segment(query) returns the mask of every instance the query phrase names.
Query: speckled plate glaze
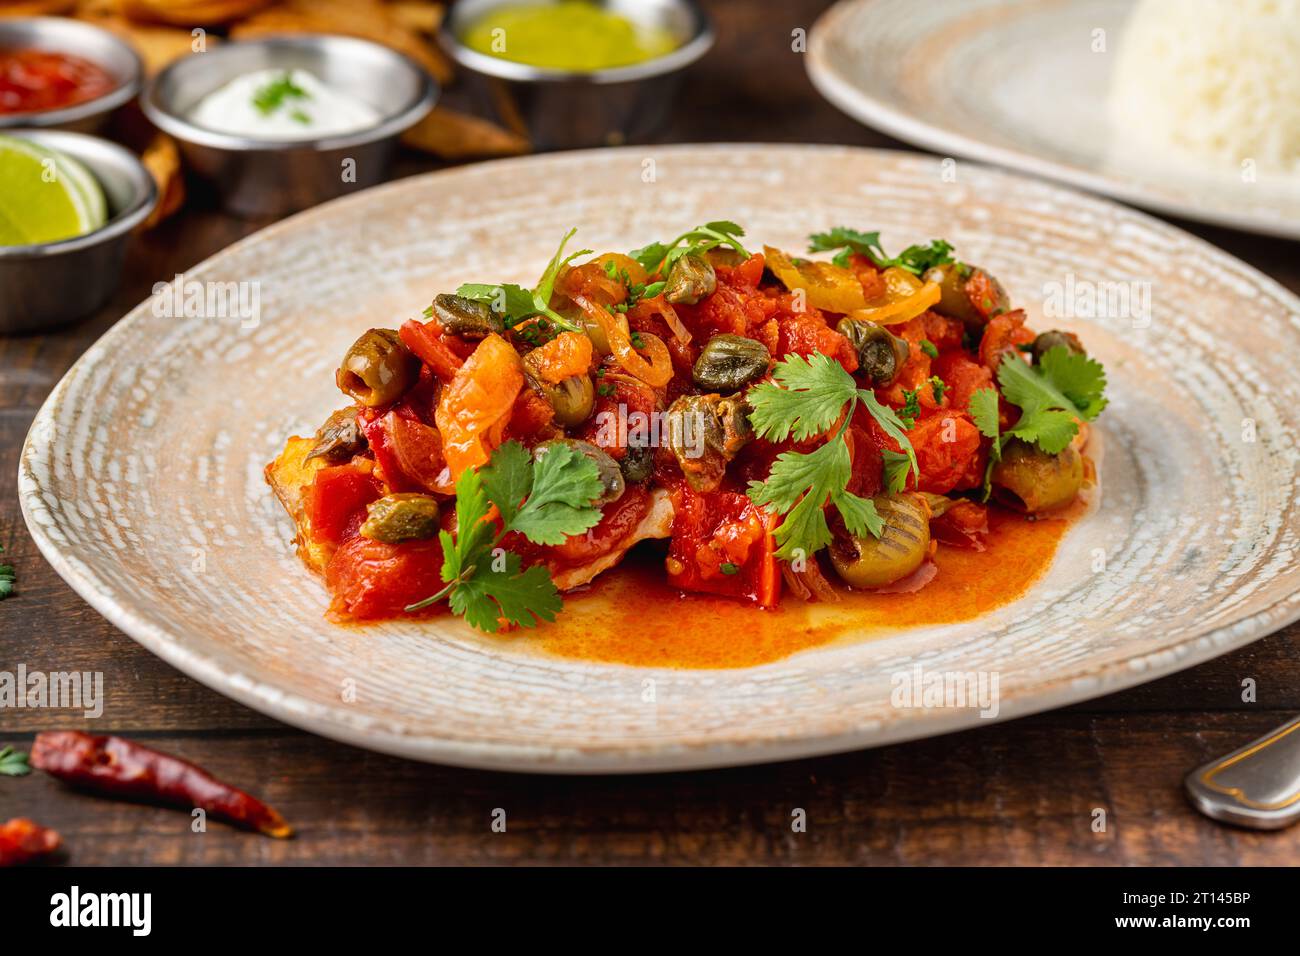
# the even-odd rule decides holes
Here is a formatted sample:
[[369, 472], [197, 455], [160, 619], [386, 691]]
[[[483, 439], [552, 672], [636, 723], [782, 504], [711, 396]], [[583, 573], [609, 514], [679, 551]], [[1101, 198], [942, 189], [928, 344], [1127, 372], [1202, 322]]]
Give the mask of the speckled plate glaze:
[[[806, 65], [814, 85], [832, 103], [857, 120], [942, 155], [970, 157], [1047, 177], [1173, 215], [1266, 234], [1300, 239], [1300, 184], [1262, 170], [1254, 182], [1243, 183], [1240, 168], [1212, 172], [1130, 148], [1108, 128], [1106, 104], [1110, 73], [1131, 0], [884, 0], [843, 0], [822, 15], [810, 32]], [[1104, 50], [1093, 48], [1103, 30]]]
[[[848, 148], [694, 146], [570, 153], [494, 163], [407, 179], [311, 210], [256, 234], [192, 269], [186, 281], [258, 283], [261, 322], [245, 329], [238, 318], [163, 318], [145, 301], [91, 348], [55, 389], [34, 423], [21, 459], [19, 487], [30, 532], [55, 569], [95, 608], [147, 648], [201, 682], [285, 722], [361, 746], [433, 762], [541, 772], [641, 771], [740, 764], [839, 751], [932, 735], [982, 723], [976, 709], [892, 706], [893, 678], [904, 671], [997, 673], [1001, 719], [1052, 708], [1155, 678], [1255, 640], [1300, 615], [1296, 495], [1300, 303], [1271, 280], [1188, 234], [1110, 202], [972, 165], [947, 184], [933, 158]], [[343, 629], [324, 621], [325, 589], [295, 559], [289, 523], [261, 476], [288, 433], [308, 433], [341, 401], [331, 382], [334, 363], [361, 329], [398, 323], [462, 280], [533, 280], [568, 226], [580, 225], [579, 243], [598, 249], [631, 248], [720, 216], [743, 222], [757, 241], [798, 249], [807, 233], [837, 223], [880, 229], [887, 248], [942, 235], [1001, 278], [1035, 324], [1076, 329], [1109, 370], [1111, 404], [1100, 421], [1106, 449], [1101, 507], [1070, 530], [1050, 571], [1022, 598], [972, 622], [844, 641], [754, 669], [689, 671], [583, 663], [538, 654], [526, 635], [490, 639], [450, 620]], [[1091, 319], [1064, 317], [1058, 289], [1120, 279], [1150, 283], [1150, 318], [1114, 313]]]

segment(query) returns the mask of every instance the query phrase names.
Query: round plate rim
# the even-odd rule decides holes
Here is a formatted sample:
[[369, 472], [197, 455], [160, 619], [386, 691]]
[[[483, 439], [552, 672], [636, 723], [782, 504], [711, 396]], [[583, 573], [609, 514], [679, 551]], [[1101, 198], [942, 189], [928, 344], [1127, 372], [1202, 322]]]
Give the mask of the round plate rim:
[[1167, 215], [1248, 232], [1287, 239], [1300, 239], [1300, 223], [1260, 215], [1202, 208], [1187, 204], [1113, 177], [1009, 147], [996, 145], [932, 124], [863, 91], [835, 69], [825, 51], [835, 18], [845, 16], [847, 9], [873, 0], [840, 0], [817, 18], [809, 34], [805, 68], [813, 85], [824, 98], [851, 119], [939, 155], [957, 154], [1120, 200]]
[[[18, 487], [23, 518], [36, 547], [59, 576], [95, 610], [147, 650], [200, 683], [252, 709], [305, 731], [358, 747], [419, 761], [480, 769], [559, 774], [645, 773], [731, 767], [835, 754], [913, 740], [996, 723], [1089, 700], [1175, 673], [1252, 643], [1300, 619], [1300, 601], [1276, 617], [1272, 612], [1300, 590], [1300, 585], [1259, 612], [1212, 629], [1185, 636], [1147, 652], [1068, 675], [1058, 675], [1042, 690], [1031, 685], [1002, 699], [999, 715], [974, 721], [964, 711], [923, 711], [909, 720], [857, 728], [842, 733], [760, 738], [737, 744], [709, 743], [689, 745], [656, 742], [586, 748], [563, 748], [542, 744], [524, 746], [493, 741], [395, 733], [359, 725], [343, 708], [322, 706], [222, 666], [143, 617], [128, 611], [62, 552], [32, 515], [30, 500], [40, 495], [30, 471], [34, 438], [85, 364], [87, 356], [148, 315], [141, 302], [110, 327], [69, 369], [39, 408], [24, 442], [19, 460]], [[523, 164], [556, 165], [579, 162], [598, 154], [612, 158], [641, 148], [620, 147], [505, 159], [407, 177], [324, 203], [259, 230], [223, 248], [185, 271], [195, 271], [247, 244], [266, 241], [282, 229], [295, 228], [343, 204], [362, 203], [377, 193], [418, 187], [434, 177], [448, 178]], [[1108, 206], [1200, 246], [1207, 255], [1234, 264], [1300, 316], [1300, 297], [1252, 266], [1172, 224], [1127, 207], [1056, 184], [1045, 186], [1073, 202]], [[655, 147], [662, 154], [731, 150], [836, 153], [863, 158], [929, 158], [909, 151], [832, 145], [705, 143]], [[984, 173], [1015, 182], [1016, 172], [985, 168]]]

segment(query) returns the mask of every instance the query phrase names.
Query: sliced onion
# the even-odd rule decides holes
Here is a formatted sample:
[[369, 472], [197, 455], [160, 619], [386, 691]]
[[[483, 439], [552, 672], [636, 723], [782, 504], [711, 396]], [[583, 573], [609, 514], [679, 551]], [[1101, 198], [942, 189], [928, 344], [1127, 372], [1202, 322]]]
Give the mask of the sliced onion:
[[647, 332], [638, 333], [650, 361], [642, 357], [632, 345], [628, 334], [605, 308], [592, 302], [582, 295], [577, 295], [572, 298], [599, 327], [604, 335], [617, 362], [625, 371], [654, 388], [662, 388], [671, 380], [673, 373], [671, 357], [665, 344], [656, 336]]
[[661, 295], [652, 299], [642, 300], [635, 308], [647, 315], [658, 315], [663, 319], [676, 340], [683, 344], [688, 344], [692, 339], [692, 334], [679, 317], [673, 306]]

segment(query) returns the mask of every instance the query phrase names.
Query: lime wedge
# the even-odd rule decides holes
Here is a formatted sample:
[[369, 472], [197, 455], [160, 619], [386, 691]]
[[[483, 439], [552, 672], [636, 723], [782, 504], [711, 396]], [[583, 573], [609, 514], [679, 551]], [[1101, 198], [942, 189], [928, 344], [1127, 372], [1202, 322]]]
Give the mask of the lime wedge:
[[107, 204], [100, 184], [83, 165], [70, 157], [23, 139], [0, 136], [0, 245], [17, 245], [45, 243], [79, 236], [101, 227], [107, 220]]

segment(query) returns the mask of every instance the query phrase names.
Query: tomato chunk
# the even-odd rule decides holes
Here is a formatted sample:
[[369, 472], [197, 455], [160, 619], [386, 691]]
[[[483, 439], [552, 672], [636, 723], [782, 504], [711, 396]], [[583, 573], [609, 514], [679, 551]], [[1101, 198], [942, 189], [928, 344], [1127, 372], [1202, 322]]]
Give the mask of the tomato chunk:
[[667, 566], [668, 578], [671, 584], [681, 589], [749, 600], [765, 607], [775, 606], [779, 599], [780, 582], [771, 530], [777, 521], [742, 494], [729, 492], [698, 493], [683, 484], [674, 496], [676, 512]]
[[305, 508], [311, 535], [316, 541], [337, 546], [364, 521], [366, 505], [382, 496], [382, 487], [370, 472], [352, 463], [318, 469], [311, 485], [305, 491]]
[[[330, 612], [334, 618], [344, 620], [367, 620], [400, 616], [406, 607], [438, 592], [444, 585], [440, 576], [443, 559], [441, 547], [436, 539], [387, 544], [356, 535], [337, 550], [326, 567], [326, 581], [332, 597]], [[446, 605], [439, 603], [426, 613], [438, 613]]]

